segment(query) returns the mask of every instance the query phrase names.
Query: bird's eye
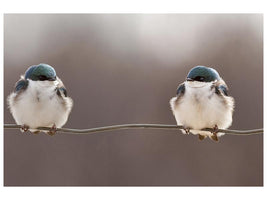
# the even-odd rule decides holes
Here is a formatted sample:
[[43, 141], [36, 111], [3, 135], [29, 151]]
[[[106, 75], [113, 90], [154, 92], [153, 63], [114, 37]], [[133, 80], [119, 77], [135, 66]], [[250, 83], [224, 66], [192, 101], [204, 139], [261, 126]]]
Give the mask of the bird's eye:
[[197, 81], [203, 82], [205, 78], [201, 76], [198, 76], [194, 79]]
[[38, 76], [39, 80], [43, 81], [49, 79], [44, 75], [40, 75]]

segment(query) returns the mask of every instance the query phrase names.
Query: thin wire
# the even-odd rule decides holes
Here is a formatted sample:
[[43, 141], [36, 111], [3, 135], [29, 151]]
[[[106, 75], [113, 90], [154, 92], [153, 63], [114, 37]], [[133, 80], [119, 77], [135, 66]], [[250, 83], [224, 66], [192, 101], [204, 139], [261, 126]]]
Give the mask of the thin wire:
[[[185, 128], [182, 126], [173, 125], [155, 124], [124, 124], [122, 125], [115, 125], [102, 127], [86, 129], [79, 129], [61, 128], [57, 128], [57, 131], [66, 133], [71, 134], [75, 133], [76, 134], [91, 134], [99, 132], [114, 131], [114, 130], [131, 129], [150, 129], [175, 130], [179, 129], [182, 130]], [[222, 129], [218, 129], [218, 132], [234, 135], [250, 135], [259, 134], [263, 133], [263, 127], [262, 129], [244, 130], [234, 130]], [[12, 124], [4, 124], [4, 128], [7, 129], [20, 129], [21, 127], [20, 125]], [[38, 127], [40, 128], [35, 128], [41, 131], [45, 131], [50, 130], [50, 127]], [[201, 129], [204, 131], [209, 131], [211, 132], [215, 129], [210, 128]]]

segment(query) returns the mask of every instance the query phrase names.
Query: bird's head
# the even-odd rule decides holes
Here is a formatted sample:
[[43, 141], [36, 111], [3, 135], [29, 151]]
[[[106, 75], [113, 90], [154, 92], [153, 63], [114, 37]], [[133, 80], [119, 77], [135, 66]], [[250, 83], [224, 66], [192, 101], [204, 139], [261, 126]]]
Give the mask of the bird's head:
[[189, 72], [187, 76], [186, 81], [190, 81], [207, 82], [212, 82], [221, 79], [218, 73], [215, 69], [206, 67], [204, 66], [197, 66], [193, 68], [189, 71]]
[[29, 67], [25, 73], [25, 79], [29, 79], [35, 81], [55, 81], [56, 79], [56, 72], [53, 67], [49, 66], [51, 65], [40, 63], [42, 64], [36, 65], [32, 65], [34, 66]]

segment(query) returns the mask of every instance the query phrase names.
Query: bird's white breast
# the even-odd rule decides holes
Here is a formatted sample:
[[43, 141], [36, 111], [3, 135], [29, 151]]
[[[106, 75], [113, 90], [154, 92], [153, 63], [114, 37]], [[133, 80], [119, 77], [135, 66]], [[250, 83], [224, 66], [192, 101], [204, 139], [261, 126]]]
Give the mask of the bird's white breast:
[[[220, 128], [227, 128], [231, 125], [232, 119], [232, 109], [223, 101], [222, 97], [215, 93], [215, 88], [211, 89], [212, 83], [194, 82], [185, 82], [185, 91], [184, 96], [181, 97], [177, 103], [177, 97], [172, 98], [170, 102], [175, 117], [178, 125], [182, 125], [189, 128], [193, 129], [198, 130], [205, 128], [212, 128], [216, 125]], [[210, 132], [201, 131], [196, 131], [192, 130], [191, 133], [196, 134], [200, 133], [203, 135], [211, 135]], [[221, 133], [218, 135], [222, 135]]]
[[12, 93], [9, 97], [9, 103], [11, 112], [17, 124], [23, 125], [24, 124], [30, 126], [30, 128], [34, 128], [43, 126], [51, 127], [54, 123], [58, 127], [60, 127], [66, 123], [71, 107], [65, 107], [63, 101], [56, 93], [56, 87], [58, 83], [57, 81], [33, 81], [29, 80], [28, 88], [16, 97], [17, 93]]

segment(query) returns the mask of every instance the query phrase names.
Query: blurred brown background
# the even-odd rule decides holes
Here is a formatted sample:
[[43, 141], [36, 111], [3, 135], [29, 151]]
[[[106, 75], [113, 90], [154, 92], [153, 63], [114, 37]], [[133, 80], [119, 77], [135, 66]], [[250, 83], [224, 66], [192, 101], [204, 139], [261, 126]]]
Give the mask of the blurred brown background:
[[[177, 85], [184, 81], [189, 70], [196, 65], [203, 65], [216, 68], [230, 88], [230, 93], [236, 100], [232, 129], [251, 129], [263, 127], [263, 15], [259, 14], [46, 14], [5, 14], [4, 22], [4, 123], [15, 123], [6, 105], [6, 98], [13, 89], [15, 83], [28, 67], [35, 64], [46, 63], [54, 67], [67, 88], [69, 94], [74, 100], [73, 110], [65, 127], [82, 129], [109, 125], [131, 123], [149, 123], [176, 124], [169, 107], [169, 99], [176, 94]], [[59, 133], [55, 136], [51, 137], [42, 133], [38, 135], [23, 134], [18, 130], [4, 130], [4, 185], [9, 186], [40, 186], [53, 185], [99, 186], [124, 185], [141, 186], [145, 185], [158, 186], [263, 186], [263, 135], [241, 136], [227, 135], [221, 138], [219, 144], [207, 139], [200, 142], [197, 136], [183, 135], [180, 131], [166, 130], [126, 130], [98, 133], [91, 135], [71, 135]]]

